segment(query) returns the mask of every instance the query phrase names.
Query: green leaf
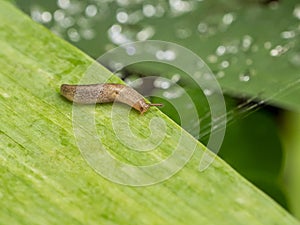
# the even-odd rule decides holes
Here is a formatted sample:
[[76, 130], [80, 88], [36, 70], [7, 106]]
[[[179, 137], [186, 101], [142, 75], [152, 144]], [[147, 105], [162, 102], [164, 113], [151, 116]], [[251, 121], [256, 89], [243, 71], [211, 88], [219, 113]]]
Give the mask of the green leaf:
[[[241, 1], [235, 0], [223, 1], [199, 1], [191, 12], [176, 16], [167, 16], [157, 19], [143, 20], [140, 24], [144, 27], [152, 27], [155, 32], [153, 39], [164, 40], [177, 43], [190, 49], [201, 57], [215, 73], [224, 92], [233, 96], [243, 96], [263, 100], [270, 104], [283, 108], [296, 111], [300, 111], [299, 90], [299, 80], [300, 58], [299, 18], [297, 16], [300, 8], [296, 1], [284, 1], [276, 3], [271, 6], [264, 5], [256, 1]], [[164, 74], [158, 67], [144, 67], [140, 66], [135, 69], [146, 74], [150, 72]], [[134, 32], [128, 27], [124, 27], [123, 34]], [[188, 35], [184, 38], [179, 37], [182, 32]]]
[[285, 123], [284, 128], [280, 133], [283, 141], [283, 145], [285, 152], [286, 158], [285, 163], [284, 174], [289, 174], [285, 187], [286, 191], [291, 207], [290, 207], [293, 214], [299, 218], [300, 214], [300, 209], [299, 205], [300, 197], [298, 191], [300, 187], [299, 175], [300, 175], [299, 171], [300, 153], [299, 149], [300, 149], [299, 135], [300, 125], [300, 117], [299, 113], [286, 112], [284, 116]]
[[[1, 1], [0, 6], [0, 81], [0, 108], [1, 112], [0, 145], [0, 224], [231, 224], [299, 224], [294, 218], [267, 196], [253, 186], [217, 157], [212, 165], [202, 173], [198, 171], [199, 160], [204, 151], [205, 147], [185, 132], [158, 110], [153, 109], [142, 117], [135, 111], [130, 111], [131, 129], [139, 136], [149, 135], [148, 124], [153, 116], [161, 117], [167, 126], [167, 136], [152, 154], [147, 154], [148, 158], [147, 162], [167, 156], [173, 148], [181, 134], [184, 142], [189, 146], [196, 146], [196, 154], [181, 171], [166, 181], [148, 187], [132, 187], [116, 184], [97, 174], [82, 157], [76, 143], [72, 126], [72, 104], [63, 99], [59, 94], [59, 86], [63, 83], [76, 83], [91, 65], [95, 66], [94, 71], [108, 78], [111, 74], [100, 65], [94, 65], [93, 60], [75, 48], [55, 36], [41, 26], [36, 24], [8, 3]], [[112, 104], [96, 106], [96, 128], [102, 130], [101, 137], [103, 145], [114, 151], [113, 155], [125, 161], [142, 162], [135, 154], [131, 155], [126, 154], [129, 150], [114, 136], [111, 118]], [[118, 122], [122, 123], [122, 116], [113, 118]], [[109, 81], [120, 82], [117, 77], [112, 77]], [[127, 108], [117, 104], [119, 110]], [[91, 107], [82, 107], [83, 110], [91, 110]]]
[[[252, 113], [246, 117], [241, 119], [236, 119], [231, 125], [227, 126], [226, 133], [222, 146], [218, 155], [245, 177], [258, 187], [265, 192], [283, 206], [288, 208], [285, 194], [288, 194], [283, 189], [280, 176], [282, 176], [283, 158], [283, 152], [282, 145], [280, 141], [277, 129], [278, 125], [274, 123], [274, 116], [266, 108]], [[290, 171], [292, 175], [294, 173]]]
[[[115, 1], [98, 3], [99, 13], [95, 17], [83, 19], [85, 15], [84, 11], [89, 3], [76, 1], [77, 10], [60, 9], [66, 16], [74, 20], [85, 21], [83, 25], [79, 23], [71, 26], [79, 32], [89, 29], [95, 32], [96, 38], [73, 43], [95, 58], [100, 56], [112, 42], [117, 43], [111, 35], [109, 29], [114, 25], [118, 25], [124, 38], [133, 41], [139, 40], [148, 35], [152, 39], [174, 42], [186, 47], [200, 56], [210, 67], [217, 76], [221, 86], [226, 93], [235, 96], [243, 96], [262, 100], [279, 107], [296, 111], [300, 110], [299, 97], [300, 42], [299, 33], [299, 13], [300, 9], [298, 0], [282, 1], [264, 1], [218, 0], [216, 1], [198, 1], [182, 3], [175, 1], [162, 1], [144, 2], [134, 1], [129, 4], [121, 4]], [[39, 3], [39, 10], [32, 4], [30, 8], [22, 1], [16, 1], [28, 12], [34, 10], [43, 12], [43, 6], [51, 12], [59, 8], [53, 3]], [[45, 25], [71, 41], [68, 35], [68, 29], [63, 28], [61, 21], [53, 21]], [[138, 68], [139, 73], [158, 73], [162, 75], [166, 73], [159, 66]], [[118, 12], [126, 12], [132, 20], [128, 19], [126, 23], [119, 23], [116, 19]], [[143, 10], [146, 5], [154, 7], [157, 12], [154, 16], [148, 17], [143, 14]]]

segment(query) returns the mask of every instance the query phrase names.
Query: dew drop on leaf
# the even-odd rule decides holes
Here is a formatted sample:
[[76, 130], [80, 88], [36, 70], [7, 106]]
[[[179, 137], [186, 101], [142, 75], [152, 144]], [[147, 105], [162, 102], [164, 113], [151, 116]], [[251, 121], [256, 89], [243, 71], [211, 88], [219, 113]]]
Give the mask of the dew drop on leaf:
[[246, 74], [240, 74], [239, 76], [239, 80], [243, 82], [248, 82], [250, 80], [250, 76], [247, 72]]

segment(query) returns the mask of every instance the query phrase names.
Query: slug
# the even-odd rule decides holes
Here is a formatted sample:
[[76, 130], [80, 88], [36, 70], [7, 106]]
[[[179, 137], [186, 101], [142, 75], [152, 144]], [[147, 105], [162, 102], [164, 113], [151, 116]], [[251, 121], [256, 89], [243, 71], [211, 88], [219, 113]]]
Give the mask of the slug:
[[142, 114], [146, 112], [151, 106], [162, 106], [162, 104], [156, 104], [146, 103], [143, 96], [136, 91], [130, 87], [122, 84], [106, 83], [101, 84], [77, 85], [62, 84], [60, 90], [61, 95], [67, 99], [73, 102], [81, 104], [107, 103], [116, 101], [119, 102], [124, 103], [132, 107], [138, 111]]

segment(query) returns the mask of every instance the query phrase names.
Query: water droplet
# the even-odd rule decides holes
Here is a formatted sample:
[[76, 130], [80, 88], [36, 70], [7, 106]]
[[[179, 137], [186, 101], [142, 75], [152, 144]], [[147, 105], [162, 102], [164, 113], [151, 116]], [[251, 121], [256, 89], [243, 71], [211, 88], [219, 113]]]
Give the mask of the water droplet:
[[237, 40], [235, 41], [233, 41], [233, 43], [227, 46], [226, 47], [226, 53], [230, 54], [234, 54], [238, 53], [239, 49], [238, 45], [239, 41]]
[[229, 62], [225, 60], [221, 62], [221, 67], [224, 68], [228, 68], [230, 64], [229, 63]]
[[247, 35], [246, 34], [243, 38], [242, 42], [242, 46], [244, 50], [248, 50], [252, 43], [253, 39], [251, 36]]
[[66, 9], [70, 7], [71, 3], [70, 4], [70, 0], [58, 0], [57, 3], [58, 7], [63, 8], [61, 9]]
[[131, 41], [125, 36], [125, 35], [121, 33], [122, 31], [122, 27], [120, 25], [116, 24], [114, 25], [108, 30], [108, 34], [111, 41], [116, 44], [123, 44]]
[[201, 70], [205, 67], [205, 63], [201, 61], [197, 60], [196, 65], [198, 69], [199, 67], [199, 70]]
[[32, 7], [31, 10], [30, 14], [32, 19], [37, 22], [41, 22], [41, 12], [38, 8], [34, 7]]
[[114, 25], [110, 28], [110, 31], [113, 33], [121, 33], [122, 29], [122, 27], [120, 25], [116, 24]]
[[95, 36], [95, 31], [91, 29], [85, 29], [81, 30], [81, 36], [84, 38], [82, 39], [88, 40], [92, 40]]
[[126, 46], [126, 52], [127, 54], [132, 56], [133, 55], [136, 53], [136, 48], [133, 46]]
[[209, 55], [207, 59], [210, 63], [216, 63], [218, 61], [218, 57], [215, 55]]
[[127, 6], [130, 4], [130, 0], [117, 0], [117, 2], [119, 6], [124, 6], [122, 7]]
[[177, 83], [181, 78], [180, 74], [175, 74], [171, 77], [171, 81], [175, 83]]
[[210, 73], [204, 73], [203, 76], [204, 79], [207, 80], [212, 80], [213, 79], [213, 75]]
[[208, 28], [207, 24], [202, 22], [201, 24], [200, 22], [197, 28], [200, 33], [206, 33], [208, 29]]
[[300, 20], [300, 5], [298, 5], [300, 4], [296, 5], [295, 10], [294, 8], [293, 14], [296, 18]]
[[126, 84], [131, 87], [136, 89], [141, 88], [141, 87], [143, 84], [144, 83], [143, 79], [139, 79], [139, 78], [134, 76], [129, 76], [131, 77], [127, 77], [125, 80]]
[[63, 20], [59, 21], [59, 25], [64, 28], [68, 28], [74, 25], [75, 23], [74, 19], [71, 17], [65, 17]]
[[144, 17], [143, 13], [139, 10], [136, 11], [129, 14], [128, 15], [128, 19], [127, 23], [130, 24], [136, 24], [140, 22]]
[[222, 22], [226, 25], [230, 25], [234, 20], [235, 19], [233, 14], [232, 13], [228, 13], [224, 15], [222, 19]]
[[208, 89], [204, 89], [203, 92], [205, 95], [206, 96], [211, 96], [213, 92], [212, 90]]
[[150, 26], [145, 28], [144, 29], [137, 33], [136, 38], [140, 41], [144, 41], [152, 37], [155, 33], [155, 31], [153, 27]]
[[246, 59], [246, 65], [248, 65], [248, 66], [253, 64], [253, 63], [252, 59]]
[[175, 52], [171, 50], [168, 50], [164, 51], [160, 50], [156, 52], [156, 58], [160, 60], [163, 60], [172, 61], [176, 58], [176, 54]]
[[155, 15], [156, 17], [160, 17], [164, 16], [165, 12], [165, 10], [163, 6], [161, 5], [157, 5], [156, 7], [156, 11]]
[[264, 44], [264, 48], [267, 49], [271, 49], [272, 45], [271, 42], [265, 42]]
[[156, 12], [156, 8], [152, 5], [151, 4], [147, 4], [143, 6], [143, 13], [146, 17], [150, 17], [154, 16]]
[[226, 51], [226, 47], [221, 45], [222, 46], [220, 46], [216, 49], [216, 53], [218, 56], [222, 56]]
[[80, 36], [78, 32], [75, 28], [72, 28], [68, 29], [67, 33], [70, 40], [74, 42], [78, 42], [80, 40]]
[[300, 66], [300, 53], [295, 53], [291, 55], [290, 59], [289, 59], [292, 64], [296, 66]]
[[281, 37], [285, 39], [288, 39], [296, 37], [295, 36], [295, 31], [285, 31], [281, 33]]
[[122, 69], [123, 69], [124, 66], [123, 63], [119, 62], [112, 61], [110, 62], [109, 63], [109, 67], [112, 68], [113, 71], [118, 71]]
[[118, 12], [116, 16], [117, 21], [121, 23], [126, 23], [128, 20], [128, 14], [127, 13], [122, 11], [123, 12]]
[[85, 12], [86, 16], [91, 17], [97, 16], [96, 15], [98, 11], [97, 7], [94, 5], [88, 5], [85, 10]]
[[192, 35], [192, 31], [190, 29], [186, 28], [180, 28], [176, 30], [176, 36], [181, 39], [184, 39], [190, 37]]
[[250, 80], [250, 76], [249, 73], [245, 73], [247, 74], [240, 74], [239, 76], [239, 80], [243, 82], [248, 82]]
[[221, 78], [225, 76], [225, 72], [223, 71], [218, 71], [216, 75], [217, 78]]
[[169, 0], [170, 7], [175, 14], [179, 13], [179, 14], [191, 11], [193, 8], [192, 3], [187, 1], [177, 0]]
[[90, 19], [85, 17], [86, 16], [80, 16], [82, 17], [78, 18], [76, 22], [78, 26], [82, 27], [84, 29], [88, 27], [90, 27], [90, 21], [91, 21]]
[[270, 55], [275, 57], [280, 56], [285, 53], [285, 52], [289, 49], [280, 45], [277, 45], [275, 48], [271, 49], [270, 54]]
[[168, 99], [173, 99], [178, 98], [184, 94], [184, 89], [183, 89], [179, 87], [172, 87], [172, 88], [168, 90], [163, 92], [163, 96]]
[[163, 89], [167, 89], [170, 88], [171, 84], [169, 81], [164, 78], [163, 79], [161, 78], [157, 78], [156, 80], [155, 78], [154, 84], [153, 82], [154, 87]]
[[48, 23], [52, 20], [52, 16], [50, 12], [46, 11], [42, 13], [41, 16], [41, 22], [44, 23]]
[[63, 20], [65, 18], [65, 14], [63, 10], [59, 9], [55, 11], [53, 16], [55, 21], [58, 21], [56, 22]]

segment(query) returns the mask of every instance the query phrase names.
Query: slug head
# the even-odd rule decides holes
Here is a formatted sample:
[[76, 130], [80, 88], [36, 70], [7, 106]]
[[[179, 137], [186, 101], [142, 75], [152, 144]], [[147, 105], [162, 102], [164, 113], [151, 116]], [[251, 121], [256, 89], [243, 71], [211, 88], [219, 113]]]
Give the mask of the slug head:
[[132, 107], [139, 111], [142, 115], [143, 114], [152, 106], [162, 106], [162, 104], [160, 103], [155, 104], [149, 103], [147, 103], [143, 100], [145, 99], [142, 99], [140, 100], [134, 104], [133, 105]]

